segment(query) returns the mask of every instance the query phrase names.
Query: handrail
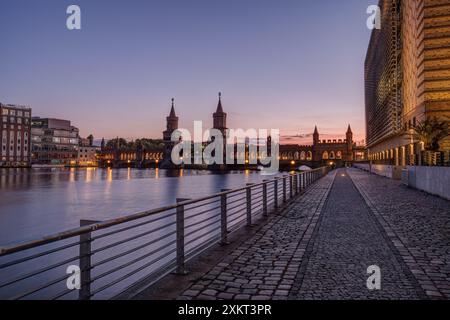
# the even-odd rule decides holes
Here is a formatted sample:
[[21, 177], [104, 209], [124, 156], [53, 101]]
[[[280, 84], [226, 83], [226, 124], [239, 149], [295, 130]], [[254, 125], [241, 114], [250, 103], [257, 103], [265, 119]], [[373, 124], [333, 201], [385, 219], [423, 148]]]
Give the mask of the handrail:
[[[32, 240], [19, 244], [6, 247], [0, 248], [0, 257], [17, 252], [29, 249], [54, 242], [66, 239], [83, 234], [104, 229], [109, 227], [143, 218], [170, 210], [176, 209], [180, 207], [196, 203], [207, 200], [209, 200], [222, 195], [226, 195], [246, 190], [251, 187], [263, 186], [267, 182], [263, 182], [257, 184], [227, 191], [217, 193], [212, 195], [185, 201], [170, 205], [121, 217], [111, 219], [85, 226], [72, 229], [44, 237], [40, 239]], [[305, 172], [312, 172], [321, 170], [323, 168], [319, 168]], [[283, 180], [285, 177], [275, 177], [274, 180]]]
[[[186, 273], [185, 263], [216, 243], [228, 244], [228, 235], [247, 225], [252, 227], [254, 219], [260, 219], [281, 208], [316, 181], [328, 173], [328, 166], [299, 173], [292, 173], [235, 189], [226, 189], [212, 195], [193, 199], [177, 199], [177, 203], [100, 222], [81, 220], [80, 227], [0, 249], [0, 258], [15, 254], [19, 255], [0, 261], [0, 271], [7, 269], [5, 281], [0, 283], [0, 296], [5, 295], [20, 299], [39, 294], [40, 299], [43, 289], [53, 287], [51, 294], [56, 298], [64, 296], [70, 292], [61, 287], [61, 281], [65, 279], [57, 269], [65, 266], [67, 262], [78, 260], [81, 278], [81, 288], [78, 292], [79, 299], [90, 299], [95, 295], [108, 289], [107, 295], [123, 289], [112, 288], [120, 283], [132, 287], [143, 281], [148, 285], [153, 283], [169, 272]], [[80, 237], [74, 242], [52, 246], [41, 250], [29, 252], [28, 256], [19, 254], [23, 251], [36, 248], [74, 237]], [[145, 270], [144, 280], [129, 279], [125, 276], [121, 276], [122, 272], [135, 275]], [[43, 257], [53, 262], [49, 265], [28, 262]], [[51, 271], [54, 278], [49, 282], [41, 283], [50, 280], [42, 274]], [[104, 283], [111, 274], [118, 273], [112, 282]], [[79, 251], [75, 258], [73, 252], [77, 246]], [[158, 215], [154, 218], [138, 221], [136, 220]], [[106, 229], [108, 231], [97, 234], [93, 232]], [[117, 261], [130, 254], [129, 259]], [[118, 225], [119, 228], [107, 229]], [[123, 225], [133, 221], [137, 223]], [[51, 259], [50, 255], [59, 255]]]

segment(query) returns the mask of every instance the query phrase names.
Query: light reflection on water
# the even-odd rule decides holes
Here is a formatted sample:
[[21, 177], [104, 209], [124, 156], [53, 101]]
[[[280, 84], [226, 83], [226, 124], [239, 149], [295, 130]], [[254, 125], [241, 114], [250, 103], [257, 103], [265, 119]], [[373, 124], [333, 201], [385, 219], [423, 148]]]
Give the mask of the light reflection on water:
[[[234, 172], [227, 174], [216, 174], [206, 171], [185, 170], [175, 171], [160, 170], [110, 169], [70, 169], [0, 170], [0, 246], [21, 242], [77, 227], [81, 219], [99, 221], [175, 203], [175, 198], [198, 198], [216, 193], [223, 189], [239, 188], [248, 183], [260, 182], [268, 177], [252, 171]], [[93, 279], [107, 271], [128, 263], [159, 248], [157, 252], [138, 262], [101, 278], [92, 285], [94, 291], [123, 276], [123, 281], [94, 297], [102, 299], [111, 297], [175, 258], [173, 253], [166, 255], [174, 250], [174, 218], [173, 211], [170, 216], [154, 224], [149, 224], [120, 233], [116, 233], [109, 237], [93, 241], [91, 249], [96, 250], [109, 244], [137, 235], [144, 231], [148, 235], [95, 254], [92, 259], [94, 264], [134, 248], [141, 248], [92, 270]], [[197, 211], [213, 210], [191, 220], [196, 211], [190, 212], [186, 217], [186, 248], [187, 252], [218, 235], [220, 226], [216, 221], [219, 214], [216, 203], [198, 209]], [[0, 278], [5, 280], [29, 273], [38, 268], [56, 264], [78, 255], [78, 245], [66, 250], [26, 262], [15, 267], [0, 270]], [[65, 264], [22, 282], [0, 289], [0, 300], [19, 294], [65, 275]], [[0, 264], [25, 256], [50, 249], [77, 241], [78, 238], [62, 241], [0, 260]], [[41, 299], [53, 296], [65, 290], [65, 281], [61, 281], [54, 285], [27, 297], [33, 299]], [[126, 224], [93, 233], [93, 237], [130, 225]], [[138, 273], [132, 271], [150, 261], [156, 261]], [[149, 246], [144, 245], [166, 235], [171, 235]], [[63, 299], [72, 299], [77, 297], [77, 292], [72, 292]], [[203, 226], [207, 227], [199, 233], [207, 231], [199, 238], [198, 233], [194, 231]], [[148, 231], [170, 224], [154, 233]], [[76, 258], [67, 264], [78, 263]], [[142, 219], [146, 221], [155, 217]]]
[[216, 174], [210, 171], [149, 169], [143, 170], [129, 169], [109, 169], [89, 168], [85, 169], [65, 168], [55, 168], [51, 169], [0, 169], [0, 246], [8, 245], [77, 227], [81, 219], [101, 221], [128, 214], [175, 203], [176, 198], [195, 198], [213, 194], [224, 188], [239, 188], [250, 182], [258, 182], [266, 179], [257, 172], [250, 171], [234, 172], [227, 174]]

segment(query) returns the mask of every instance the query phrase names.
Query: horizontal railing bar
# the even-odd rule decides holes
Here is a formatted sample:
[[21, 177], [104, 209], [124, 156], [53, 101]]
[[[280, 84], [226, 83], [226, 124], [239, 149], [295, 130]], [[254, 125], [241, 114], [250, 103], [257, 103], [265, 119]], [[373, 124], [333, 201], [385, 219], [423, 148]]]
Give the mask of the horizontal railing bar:
[[161, 226], [142, 233], [136, 235], [116, 242], [94, 250], [93, 249], [91, 253], [92, 255], [97, 253], [114, 247], [133, 240], [143, 237], [152, 233], [175, 225], [173, 222]]
[[[91, 283], [92, 283], [106, 276], [121, 270], [146, 258], [153, 255], [161, 250], [158, 248], [151, 251], [150, 252], [140, 256], [124, 264], [117, 267], [111, 269], [92, 278], [90, 282]], [[172, 245], [176, 243], [175, 239], [174, 241], [170, 242], [166, 247]]]
[[79, 245], [88, 241], [77, 241], [79, 242], [69, 244], [67, 245], [61, 246], [57, 248], [46, 251], [29, 256], [15, 260], [0, 265], [0, 269], [4, 269], [17, 264], [23, 263], [27, 261], [31, 260], [47, 255], [64, 250], [65, 249]]
[[[164, 239], [176, 234], [176, 230], [172, 232], [167, 234], [163, 236], [145, 243], [136, 247], [116, 255], [105, 259], [100, 261], [96, 263], [91, 266], [91, 269], [95, 268], [101, 265], [127, 255], [143, 248], [150, 245], [158, 242]], [[165, 245], [158, 248], [160, 250], [164, 248], [169, 247], [169, 245]]]
[[[235, 212], [229, 212], [228, 214], [228, 218], [231, 218], [237, 214], [244, 212], [245, 215], [246, 213], [246, 207], [243, 208], [242, 208], [239, 210], [233, 211]], [[230, 220], [229, 222], [231, 222]]]
[[240, 219], [241, 218], [245, 218], [246, 216], [246, 212], [244, 212], [244, 213], [236, 218], [230, 219], [229, 223], [230, 225], [234, 222]]
[[234, 206], [232, 206], [228, 208], [227, 207], [227, 211], [231, 211], [235, 209], [246, 205], [246, 201], [241, 203], [240, 203]]
[[219, 226], [215, 228], [206, 232], [201, 235], [186, 242], [185, 245], [186, 246], [196, 241], [197, 241], [208, 234], [209, 233], [211, 233], [220, 229], [222, 227], [220, 226]]
[[[196, 213], [191, 215], [184, 218], [185, 221], [201, 215], [207, 213], [221, 208], [221, 206], [217, 206], [217, 207], [212, 208]], [[187, 209], [185, 207], [185, 213]]]
[[[219, 219], [212, 222], [206, 225], [200, 227], [191, 231], [191, 232], [185, 234], [185, 238], [192, 235], [192, 234], [196, 234], [195, 233], [204, 229], [210, 226], [215, 224], [220, 223], [221, 220], [219, 216]], [[214, 218], [216, 218], [215, 216]]]
[[229, 229], [229, 232], [230, 234], [235, 232], [242, 228], [243, 225], [246, 225], [246, 219], [245, 215], [241, 217], [240, 216], [241, 220], [237, 219], [233, 220], [235, 221], [239, 221]]
[[172, 212], [172, 213], [147, 221], [130, 226], [126, 227], [103, 234], [97, 235], [91, 238], [91, 242], [92, 241], [106, 237], [115, 234], [142, 226], [146, 225], [147, 224], [162, 220], [170, 217], [175, 216], [176, 212]]
[[[251, 194], [252, 206], [246, 208], [251, 210], [251, 216], [260, 217], [265, 213], [266, 207], [275, 208], [275, 204], [290, 202], [299, 191], [304, 191], [303, 185], [309, 187], [323, 176], [323, 168], [309, 171], [312, 173], [320, 171], [320, 175], [310, 175], [309, 184], [305, 184], [305, 173], [293, 174], [277, 177], [271, 180], [256, 184], [250, 184], [242, 188], [225, 191], [206, 197], [181, 201], [175, 204], [104, 221], [66, 231], [49, 236], [0, 249], [0, 257], [85, 234], [166, 212], [172, 210], [180, 210], [188, 211], [221, 202], [221, 205], [189, 216], [185, 216], [184, 220], [191, 219], [206, 213], [212, 213], [223, 206], [223, 195], [227, 201], [227, 205], [237, 203], [237, 205], [232, 207], [226, 206], [228, 222], [230, 233], [240, 229], [247, 219], [249, 212], [245, 212], [248, 194]], [[187, 253], [188, 260], [212, 244], [216, 239], [220, 239], [223, 235], [215, 234], [217, 230], [222, 228], [220, 215], [216, 214], [201, 221], [192, 223], [184, 228], [186, 229], [214, 220], [183, 235], [184, 247], [207, 237]], [[94, 250], [87, 255], [80, 255], [16, 277], [0, 285], [0, 289], [64, 265], [72, 261], [83, 258], [159, 231], [177, 225], [174, 221], [162, 226], [116, 242]], [[168, 218], [172, 217], [178, 213], [174, 212], [163, 216], [96, 236], [87, 241], [78, 241], [2, 264], [0, 269], [5, 268], [70, 248], [79, 245]], [[132, 260], [106, 271], [85, 282], [89, 284], [135, 264], [164, 250], [177, 243], [177, 239]], [[102, 260], [82, 271], [88, 271], [154, 244], [177, 233], [177, 231], [172, 231], [164, 236], [154, 239], [136, 247]], [[175, 248], [154, 259], [148, 263], [88, 294], [88, 298], [122, 281], [128, 277], [146, 268], [177, 251]], [[67, 279], [67, 275], [66, 275], [15, 297], [15, 299], [20, 299], [51, 286], [63, 280]], [[53, 299], [57, 299], [74, 291], [66, 290], [58, 293]], [[281, 180], [282, 184], [278, 184], [278, 193], [274, 194], [276, 182]], [[204, 230], [217, 224], [220, 224], [211, 230]], [[242, 197], [230, 202], [229, 198]], [[187, 240], [190, 236], [197, 234], [195, 238]], [[230, 214], [233, 209], [242, 208]], [[303, 181], [298, 180], [303, 177]], [[203, 230], [202, 234], [198, 235]]]
[[75, 256], [77, 257], [70, 258], [58, 263], [36, 270], [38, 271], [33, 271], [27, 274], [18, 276], [15, 278], [4, 283], [0, 284], [0, 288], [2, 288], [8, 286], [17, 282], [22, 281], [29, 278], [45, 272], [64, 265], [68, 263], [79, 259], [81, 257], [79, 256]]
[[52, 282], [47, 283], [29, 291], [20, 295], [16, 296], [10, 300], [18, 300], [37, 292], [44, 289], [54, 285], [58, 283], [67, 279], [67, 275], [65, 275], [63, 276], [51, 281]]
[[185, 226], [185, 229], [187, 229], [192, 227], [206, 222], [210, 220], [215, 218], [220, 217], [220, 213], [216, 213], [216, 214], [204, 219], [200, 221], [194, 221], [194, 222], [190, 224]]
[[219, 202], [220, 202], [220, 197], [219, 199], [205, 203], [195, 206], [192, 207], [186, 206], [185, 207], [186, 212], [188, 210], [192, 210], [208, 205], [213, 204]]
[[171, 254], [176, 252], [176, 248], [167, 253], [154, 259], [148, 263], [129, 273], [104, 286], [98, 289], [91, 293], [91, 297], [100, 292], [105, 290], [110, 287], [128, 278], [134, 274], [150, 266], [156, 262], [170, 255]]
[[217, 235], [208, 240], [203, 244], [198, 247], [196, 247], [192, 249], [186, 253], [186, 261], [188, 261], [194, 258], [200, 253], [204, 251], [210, 247], [217, 244], [218, 240], [220, 240], [221, 236], [219, 235]]
[[[172, 205], [164, 206], [159, 208], [141, 212], [104, 221], [85, 226], [72, 229], [35, 240], [29, 241], [19, 244], [6, 247], [0, 249], [0, 256], [2, 256], [29, 249], [46, 244], [62, 240], [83, 234], [103, 229], [124, 223], [132, 221], [171, 210], [184, 206], [197, 203], [203, 201], [209, 200], [222, 195], [227, 195], [246, 190], [250, 187], [246, 186], [234, 190], [221, 192], [216, 194], [195, 199], [181, 202]], [[252, 187], [262, 186], [268, 182], [261, 182], [261, 183], [250, 186]], [[274, 177], [273, 181], [279, 181], [284, 179], [284, 177]], [[309, 171], [310, 172], [320, 171], [322, 168]]]
[[240, 201], [246, 200], [246, 194], [244, 197], [237, 199], [236, 199], [232, 201], [227, 201], [227, 205], [230, 205]]
[[[176, 269], [176, 260], [171, 260], [152, 272], [136, 281], [125, 288], [119, 293], [114, 295], [111, 299], [114, 300], [120, 299], [121, 295], [126, 292], [140, 284], [145, 283], [145, 288], [147, 288], [155, 283], [161, 279], [168, 274], [172, 272]], [[139, 290], [137, 292], [133, 292], [132, 297], [133, 297], [143, 291]], [[128, 294], [127, 297], [128, 299]]]
[[56, 300], [70, 293], [72, 293], [75, 291], [70, 289], [64, 289], [66, 290], [62, 291], [56, 295], [51, 297], [51, 298], [47, 299], [50, 300]]

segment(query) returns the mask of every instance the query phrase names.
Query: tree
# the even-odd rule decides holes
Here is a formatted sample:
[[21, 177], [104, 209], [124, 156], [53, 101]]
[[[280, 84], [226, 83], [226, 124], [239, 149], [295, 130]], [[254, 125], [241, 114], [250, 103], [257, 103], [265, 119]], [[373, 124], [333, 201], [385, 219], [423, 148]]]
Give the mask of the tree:
[[119, 149], [135, 150], [139, 144], [139, 146], [143, 148], [141, 149], [148, 150], [162, 149], [164, 148], [164, 144], [163, 140], [157, 139], [153, 139], [143, 138], [128, 142], [123, 138], [116, 138], [109, 140], [106, 144], [106, 149], [115, 149], [117, 146], [117, 141], [119, 141]]
[[90, 134], [87, 138], [89, 142], [89, 146], [93, 146], [93, 144], [94, 138], [92, 134]]
[[115, 139], [108, 140], [108, 142], [106, 144], [106, 148], [109, 149], [115, 149], [117, 146], [117, 140], [119, 143], [119, 149], [126, 148], [127, 148], [128, 144], [126, 140], [122, 138], [113, 138]]
[[417, 125], [413, 127], [413, 137], [418, 140], [424, 143], [424, 147], [426, 151], [438, 151], [440, 148], [439, 142], [448, 136], [450, 130], [448, 121], [440, 121], [435, 117], [431, 117], [421, 122], [419, 121]]

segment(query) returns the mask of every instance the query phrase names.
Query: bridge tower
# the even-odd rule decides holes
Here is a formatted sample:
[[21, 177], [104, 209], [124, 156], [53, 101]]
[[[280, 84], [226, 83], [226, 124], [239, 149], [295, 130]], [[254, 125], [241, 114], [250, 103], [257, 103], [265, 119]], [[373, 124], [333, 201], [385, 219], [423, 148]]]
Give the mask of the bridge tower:
[[348, 128], [346, 133], [347, 149], [347, 161], [353, 161], [353, 135], [350, 124], [349, 123]]
[[316, 124], [313, 135], [312, 158], [312, 161], [317, 161], [321, 158], [319, 146], [320, 142], [320, 137], [317, 126]]
[[[226, 123], [227, 115], [223, 110], [222, 104], [221, 101], [221, 93], [220, 91], [218, 95], [219, 99], [216, 111], [213, 115], [213, 129], [219, 130], [222, 134], [223, 142], [224, 146], [223, 153], [223, 158], [225, 161], [226, 157], [226, 147], [225, 147], [227, 143], [227, 128]], [[227, 168], [225, 163], [221, 165], [217, 165], [209, 166], [213, 169], [223, 170]]]
[[161, 165], [163, 167], [172, 167], [173, 165], [171, 159], [171, 155], [172, 149], [175, 143], [171, 141], [171, 136], [174, 131], [178, 129], [178, 122], [179, 118], [176, 115], [174, 105], [174, 98], [171, 99], [172, 103], [170, 113], [168, 117], [166, 117], [166, 129], [163, 133], [163, 139], [165, 147], [164, 150], [164, 156], [163, 161]]
[[221, 131], [225, 139], [225, 132], [227, 128], [226, 123], [227, 115], [223, 110], [222, 104], [221, 101], [221, 92], [219, 92], [219, 99], [217, 109], [215, 113], [213, 113], [213, 128]]

